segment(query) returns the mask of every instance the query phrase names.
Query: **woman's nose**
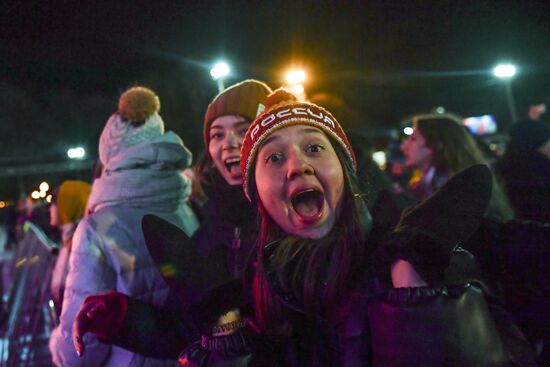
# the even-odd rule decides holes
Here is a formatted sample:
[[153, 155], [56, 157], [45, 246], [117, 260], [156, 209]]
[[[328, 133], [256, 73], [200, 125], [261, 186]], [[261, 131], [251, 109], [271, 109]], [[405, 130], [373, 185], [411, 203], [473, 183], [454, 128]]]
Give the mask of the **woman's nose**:
[[295, 178], [300, 176], [314, 173], [314, 169], [312, 165], [308, 161], [306, 157], [299, 153], [291, 154], [287, 159], [288, 164], [287, 175], [287, 179], [291, 180]]
[[238, 148], [239, 146], [239, 139], [237, 135], [233, 132], [231, 132], [231, 131], [227, 133], [225, 138], [223, 148], [226, 149]]

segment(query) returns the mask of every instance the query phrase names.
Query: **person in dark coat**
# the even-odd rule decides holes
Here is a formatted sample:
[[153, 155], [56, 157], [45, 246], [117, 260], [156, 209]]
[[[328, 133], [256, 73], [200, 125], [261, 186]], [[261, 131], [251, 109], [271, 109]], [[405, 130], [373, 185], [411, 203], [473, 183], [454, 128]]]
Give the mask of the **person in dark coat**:
[[533, 220], [550, 223], [550, 123], [528, 119], [517, 122], [509, 130], [510, 139], [505, 154], [497, 166], [504, 181], [506, 190], [518, 218], [526, 220]]
[[204, 136], [205, 150], [195, 168], [195, 177], [199, 185], [199, 194], [194, 197], [201, 197], [198, 212], [202, 224], [192, 238], [205, 256], [220, 247], [225, 254], [230, 276], [239, 277], [245, 270], [248, 258], [257, 236], [256, 213], [255, 208], [248, 203], [241, 190], [242, 181], [239, 162], [243, 136], [258, 112], [261, 104], [271, 90], [265, 83], [253, 79], [243, 81], [228, 88], [215, 97], [208, 107], [204, 120]]
[[[510, 139], [507, 145], [505, 154], [497, 164], [497, 169], [502, 177], [507, 194], [518, 218], [528, 221], [546, 222], [550, 232], [550, 125], [546, 122], [531, 119], [527, 119], [515, 123], [509, 130]], [[540, 365], [550, 365], [550, 337], [546, 332], [548, 325], [540, 320], [548, 318], [546, 310], [550, 307], [550, 289], [548, 279], [550, 275], [540, 270], [540, 266], [533, 266], [532, 260], [537, 257], [546, 262], [550, 260], [536, 253], [543, 247], [549, 247], [550, 241], [542, 239], [537, 243], [525, 242], [523, 247], [514, 249], [514, 255], [517, 271], [500, 271], [507, 279], [503, 288], [510, 309], [514, 317], [528, 338], [533, 342], [539, 353], [538, 360]], [[538, 286], [534, 286], [533, 282], [524, 280], [534, 276], [538, 278]], [[503, 241], [502, 246], [509, 246], [510, 241]], [[530, 118], [538, 118], [538, 115], [534, 116], [530, 112]], [[535, 253], [530, 249], [539, 249]]]

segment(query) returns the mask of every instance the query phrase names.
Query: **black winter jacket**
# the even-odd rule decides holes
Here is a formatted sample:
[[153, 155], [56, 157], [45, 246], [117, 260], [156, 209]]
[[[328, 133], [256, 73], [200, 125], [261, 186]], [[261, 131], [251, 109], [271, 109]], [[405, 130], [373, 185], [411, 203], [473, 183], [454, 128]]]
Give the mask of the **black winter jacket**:
[[199, 217], [201, 221], [200, 226], [191, 238], [197, 244], [202, 254], [206, 256], [213, 251], [220, 247], [225, 249], [228, 270], [231, 278], [240, 278], [246, 269], [257, 238], [258, 229], [256, 210], [245, 198], [240, 185], [231, 186], [218, 174], [212, 178], [212, 183], [202, 183], [202, 187], [208, 198], [205, 204], [200, 208]]
[[[469, 351], [459, 364], [470, 365], [468, 358], [482, 357], [492, 365], [534, 366], [529, 347], [500, 304], [493, 299], [493, 292], [487, 288], [487, 282], [476, 280], [475, 267], [459, 266], [460, 272], [450, 272], [450, 279], [460, 280], [453, 285], [407, 289], [393, 289], [388, 292], [377, 292], [371, 281], [343, 302], [341, 319], [329, 323], [322, 320], [305, 320], [297, 310], [295, 321], [296, 331], [290, 340], [279, 342], [255, 336], [246, 328], [213, 347], [208, 337], [200, 339], [196, 323], [188, 313], [168, 313], [155, 311], [148, 306], [132, 301], [122, 330], [113, 342], [127, 348], [158, 357], [176, 357], [181, 350], [187, 347], [186, 358], [197, 365], [217, 365], [212, 358], [237, 366], [244, 365], [340, 365], [344, 366], [369, 365], [400, 366], [400, 361], [405, 361], [406, 365], [413, 366], [411, 359], [421, 364], [427, 361], [437, 361], [449, 355], [448, 345], [440, 345], [442, 340], [450, 340], [444, 336], [450, 322], [460, 320], [459, 324], [452, 328], [456, 352]], [[549, 227], [534, 223], [513, 222], [484, 230], [485, 240], [497, 241], [481, 246], [470, 245], [495, 277], [501, 276], [499, 269], [506, 269], [506, 273], [521, 269], [525, 266], [538, 269], [538, 273], [525, 272], [524, 281], [531, 282], [534, 287], [541, 287], [540, 277], [544, 278], [550, 266], [550, 247], [541, 245], [549, 243]], [[481, 323], [463, 323], [465, 319], [487, 320], [489, 311], [495, 321], [498, 337], [493, 326]], [[541, 330], [550, 331], [550, 320], [543, 315], [538, 321]], [[498, 362], [504, 351], [510, 356], [510, 360]], [[485, 348], [492, 350], [493, 355], [483, 355]], [[421, 346], [425, 347], [421, 355], [415, 355]], [[498, 258], [491, 254], [496, 251], [500, 252]], [[394, 360], [387, 360], [392, 356], [400, 356]], [[448, 326], [443, 329], [437, 326], [442, 324]], [[485, 288], [485, 298], [480, 291]], [[518, 250], [524, 254], [518, 257]], [[427, 337], [428, 343], [421, 336]]]

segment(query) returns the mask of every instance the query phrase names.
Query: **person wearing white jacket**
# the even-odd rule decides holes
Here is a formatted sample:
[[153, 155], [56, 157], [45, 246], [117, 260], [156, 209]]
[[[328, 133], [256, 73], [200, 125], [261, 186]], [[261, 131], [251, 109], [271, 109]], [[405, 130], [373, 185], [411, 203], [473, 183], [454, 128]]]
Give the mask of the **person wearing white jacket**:
[[158, 96], [152, 91], [143, 87], [133, 87], [120, 96], [118, 111], [111, 116], [102, 132], [99, 143], [99, 154], [103, 169], [102, 176], [94, 181], [88, 204], [88, 214], [79, 224], [74, 235], [60, 324], [52, 333], [49, 344], [55, 366], [176, 366], [178, 361], [154, 359], [102, 342], [91, 334], [84, 336], [89, 352], [81, 357], [76, 354], [72, 341], [71, 327], [78, 309], [87, 296], [111, 290], [115, 290], [160, 307], [170, 307], [169, 290], [148, 252], [141, 229], [141, 219], [146, 214], [156, 214], [176, 225], [190, 236], [198, 228], [198, 220], [187, 203], [192, 183], [179, 173], [191, 164], [192, 154], [174, 132], [164, 132], [164, 123], [159, 115], [160, 103]]

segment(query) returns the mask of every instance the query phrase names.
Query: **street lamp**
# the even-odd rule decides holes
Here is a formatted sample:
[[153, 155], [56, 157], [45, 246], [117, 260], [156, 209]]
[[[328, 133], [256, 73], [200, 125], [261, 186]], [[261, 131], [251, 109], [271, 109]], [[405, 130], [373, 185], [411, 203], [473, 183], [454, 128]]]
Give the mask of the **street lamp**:
[[501, 64], [496, 66], [493, 70], [494, 76], [502, 80], [503, 80], [505, 88], [507, 100], [508, 107], [512, 123], [517, 121], [517, 116], [514, 99], [511, 88], [511, 81], [516, 73], [516, 69], [515, 65], [511, 64]]
[[516, 69], [515, 65], [511, 64], [501, 64], [496, 66], [493, 70], [494, 75], [499, 78], [504, 78], [504, 79], [513, 77], [516, 73]]
[[40, 191], [42, 191], [47, 192], [49, 189], [50, 188], [48, 183], [45, 181], [44, 181], [40, 183], [39, 187]]
[[303, 83], [306, 79], [306, 75], [304, 71], [302, 70], [290, 70], [289, 72], [288, 70], [286, 77], [287, 83], [291, 85], [295, 84], [299, 84]]
[[303, 84], [306, 79], [306, 73], [302, 70], [297, 69], [295, 70], [289, 70], [286, 75], [286, 88], [296, 95], [299, 99], [303, 99], [305, 95], [305, 90]]
[[224, 79], [230, 72], [230, 68], [228, 64], [224, 62], [219, 62], [214, 65], [214, 66], [210, 71], [210, 75], [211, 75], [213, 79], [217, 81], [218, 89], [220, 93], [225, 89], [224, 86], [224, 82], [223, 84]]
[[85, 149], [82, 147], [76, 147], [68, 149], [67, 154], [67, 156], [71, 159], [83, 159], [85, 156]]

